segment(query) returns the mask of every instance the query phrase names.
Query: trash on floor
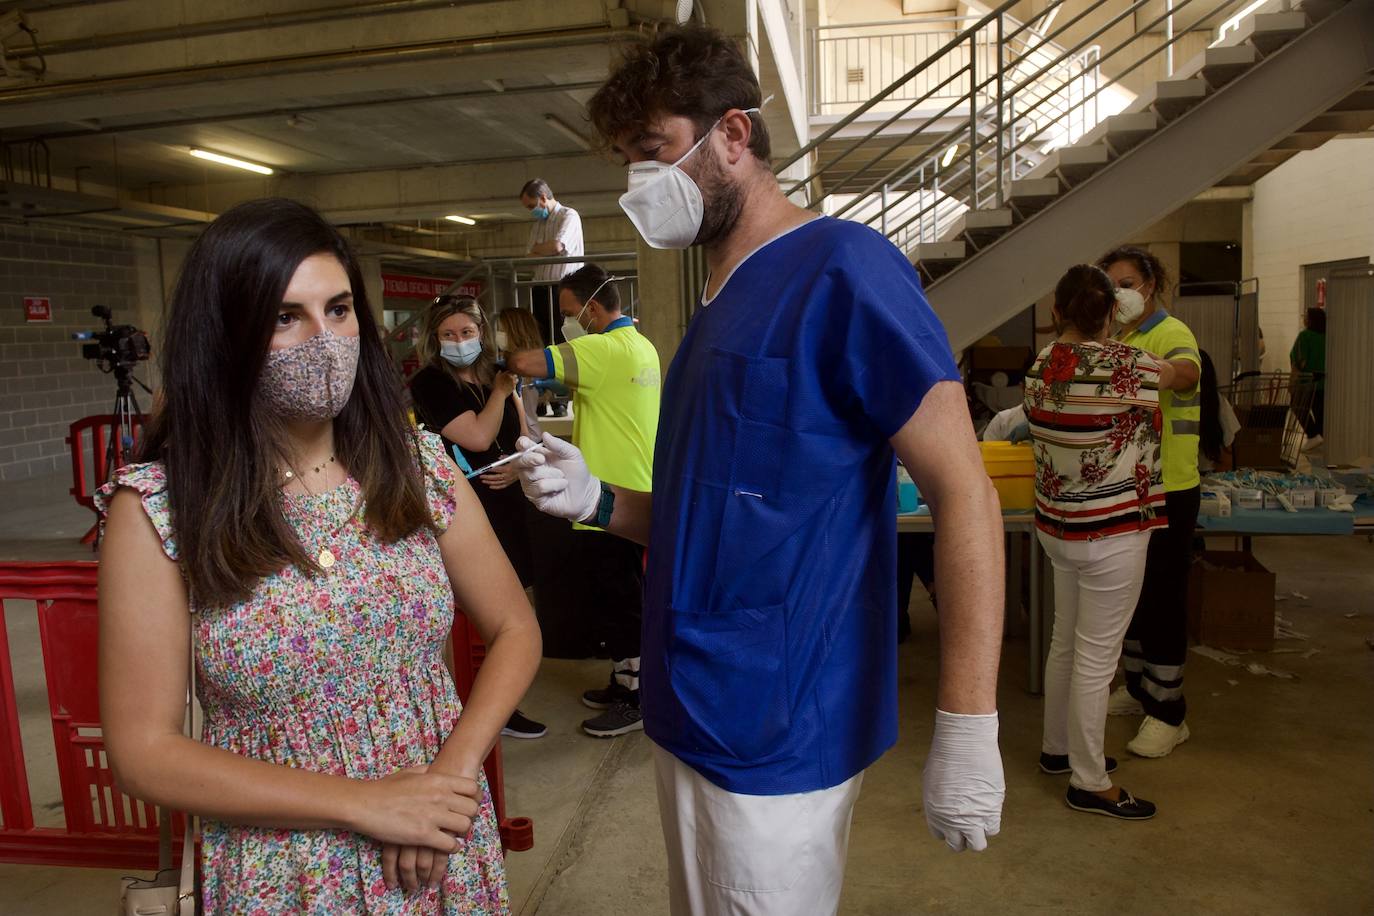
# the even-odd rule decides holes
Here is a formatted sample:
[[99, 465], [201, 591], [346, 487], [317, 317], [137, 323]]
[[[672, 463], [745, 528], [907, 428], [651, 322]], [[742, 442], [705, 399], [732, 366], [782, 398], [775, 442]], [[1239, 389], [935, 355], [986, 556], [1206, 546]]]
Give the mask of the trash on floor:
[[1245, 666], [1247, 671], [1254, 675], [1261, 676], [1266, 675], [1281, 679], [1286, 679], [1297, 680], [1298, 676], [1294, 673], [1270, 667], [1257, 662], [1250, 662]]
[[1309, 596], [1298, 591], [1294, 590], [1290, 592], [1291, 596], [1297, 598], [1301, 600], [1309, 600]]
[[1294, 630], [1292, 622], [1281, 615], [1275, 614], [1274, 635], [1274, 639], [1292, 639], [1305, 641], [1309, 639], [1307, 635]]
[[[1286, 680], [1299, 680], [1298, 676], [1294, 673], [1275, 668], [1256, 662], [1245, 662], [1238, 654], [1203, 645], [1192, 646], [1190, 651], [1211, 659], [1225, 665], [1236, 667], [1243, 667], [1250, 673], [1257, 676], [1269, 676]], [[1369, 639], [1374, 640], [1374, 636]]]

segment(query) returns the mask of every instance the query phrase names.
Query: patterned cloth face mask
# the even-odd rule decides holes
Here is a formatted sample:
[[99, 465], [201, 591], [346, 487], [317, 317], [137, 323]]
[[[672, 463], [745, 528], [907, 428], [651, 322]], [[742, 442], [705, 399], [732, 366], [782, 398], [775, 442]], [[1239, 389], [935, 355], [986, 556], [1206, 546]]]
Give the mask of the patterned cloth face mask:
[[266, 405], [284, 419], [291, 421], [320, 421], [332, 419], [340, 413], [349, 399], [354, 384], [360, 353], [360, 338], [356, 336], [340, 336], [326, 332], [294, 345], [269, 352], [260, 378], [260, 391]]

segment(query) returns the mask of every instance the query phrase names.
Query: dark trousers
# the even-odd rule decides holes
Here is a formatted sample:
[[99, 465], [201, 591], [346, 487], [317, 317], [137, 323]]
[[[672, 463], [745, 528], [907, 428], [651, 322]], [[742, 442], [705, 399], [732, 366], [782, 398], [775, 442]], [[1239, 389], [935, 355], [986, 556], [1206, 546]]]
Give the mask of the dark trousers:
[[897, 535], [897, 628], [899, 642], [904, 641], [910, 636], [911, 628], [908, 606], [914, 581], [918, 577], [934, 601], [935, 562], [934, 557], [934, 534], [902, 532]]
[[1168, 526], [1155, 529], [1150, 538], [1142, 590], [1124, 641], [1123, 656], [1127, 687], [1131, 695], [1141, 702], [1147, 714], [1174, 726], [1181, 725], [1187, 712], [1183, 690], [1183, 670], [1188, 648], [1187, 623], [1187, 588], [1192, 555], [1192, 541], [1200, 503], [1200, 487], [1165, 494]]
[[1313, 394], [1309, 417], [1304, 426], [1304, 431], [1310, 439], [1323, 434], [1324, 426], [1324, 390], [1316, 389]]
[[643, 593], [643, 547], [607, 532], [578, 530], [572, 533], [573, 542], [577, 545], [575, 556], [576, 565], [565, 573], [580, 579], [588, 608], [597, 618], [595, 624], [613, 661], [636, 660], [635, 669], [640, 652]]

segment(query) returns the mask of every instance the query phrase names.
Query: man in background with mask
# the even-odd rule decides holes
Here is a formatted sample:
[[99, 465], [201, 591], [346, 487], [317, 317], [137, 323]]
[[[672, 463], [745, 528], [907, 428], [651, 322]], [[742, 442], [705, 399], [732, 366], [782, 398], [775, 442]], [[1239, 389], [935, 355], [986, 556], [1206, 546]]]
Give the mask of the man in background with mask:
[[[591, 263], [562, 278], [557, 291], [565, 343], [544, 349], [519, 351], [509, 356], [508, 367], [526, 378], [555, 378], [573, 391], [573, 442], [580, 448], [593, 474], [633, 490], [646, 491], [651, 488], [660, 391], [660, 365], [656, 347], [637, 332], [632, 319], [622, 314], [616, 278]], [[613, 664], [609, 685], [584, 691], [583, 704], [603, 712], [581, 724], [587, 735], [610, 737], [641, 729], [639, 681], [643, 569], [643, 547], [619, 536], [576, 524], [576, 548], [571, 573], [601, 615]]]
[[[548, 183], [543, 178], [534, 178], [525, 183], [521, 190], [520, 201], [536, 222], [531, 230], [527, 255], [535, 257], [581, 256], [584, 252], [583, 232], [579, 212], [556, 201]], [[555, 282], [582, 266], [577, 262], [557, 263], [534, 267], [534, 279], [538, 281]]]
[[863, 773], [896, 739], [895, 452], [931, 505], [935, 523], [941, 659], [934, 731], [924, 776], [924, 811], [929, 828], [953, 849], [980, 848], [999, 830], [1004, 783], [997, 741], [996, 682], [1002, 631], [1002, 528], [997, 496], [985, 474], [947, 335], [928, 306], [911, 263], [883, 237], [858, 223], [822, 217], [791, 204], [774, 178], [758, 80], [734, 41], [713, 30], [686, 26], [627, 48], [625, 61], [589, 103], [590, 118], [604, 142], [629, 165], [629, 189], [620, 203], [647, 243], [660, 249], [702, 245], [711, 275], [666, 378], [651, 494], [601, 482], [572, 446], [546, 435], [545, 449], [520, 460], [523, 488], [539, 508], [649, 544], [642, 675], [646, 733], [653, 741], [673, 914], [834, 914], [838, 908], [851, 818]]

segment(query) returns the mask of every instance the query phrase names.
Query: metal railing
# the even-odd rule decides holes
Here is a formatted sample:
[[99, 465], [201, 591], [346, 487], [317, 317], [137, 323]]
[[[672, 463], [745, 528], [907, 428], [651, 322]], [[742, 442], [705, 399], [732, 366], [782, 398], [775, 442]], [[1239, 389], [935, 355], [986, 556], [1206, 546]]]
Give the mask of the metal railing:
[[[1220, 18], [1233, 14], [1245, 0], [1175, 0], [1154, 17], [1152, 0], [1094, 0], [1050, 31], [1036, 28], [1060, 12], [1065, 0], [1053, 1], [1038, 17], [1023, 23], [1008, 15], [1017, 0], [1008, 0], [990, 12], [955, 33], [935, 31], [947, 39], [937, 49], [918, 48], [926, 56], [776, 167], [777, 174], [800, 164], [805, 174], [782, 179], [784, 190], [802, 205], [869, 224], [905, 248], [917, 242], [940, 240], [966, 210], [1005, 206], [1011, 185], [1054, 149], [1073, 143], [1122, 106], [1121, 81], [1191, 34], [1212, 34]], [[813, 41], [813, 76], [828, 53], [820, 43], [833, 40], [835, 49], [850, 38], [840, 36]], [[1105, 50], [1097, 41], [1119, 33], [1120, 24], [1132, 25], [1125, 39]], [[894, 42], [887, 57], [907, 61]], [[1165, 34], [1161, 41], [1139, 39], [1156, 31]], [[1113, 104], [1101, 104], [1108, 91], [1114, 94]], [[872, 23], [835, 28], [864, 29]]]

